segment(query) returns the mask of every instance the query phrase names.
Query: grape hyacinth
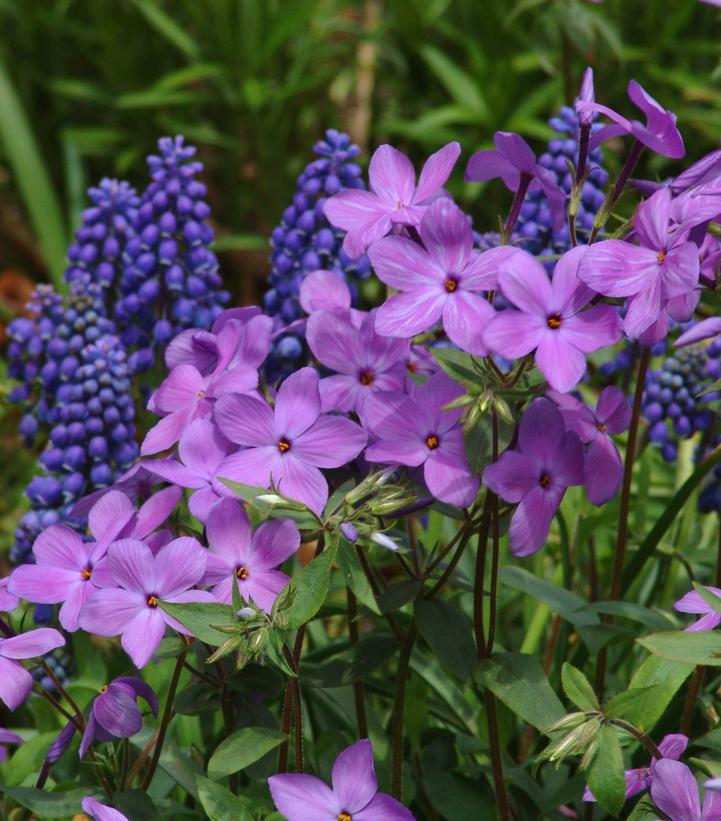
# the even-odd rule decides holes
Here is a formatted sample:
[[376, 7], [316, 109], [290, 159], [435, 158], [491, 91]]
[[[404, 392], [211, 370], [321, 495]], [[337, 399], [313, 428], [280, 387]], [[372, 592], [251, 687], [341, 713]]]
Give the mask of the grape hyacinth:
[[650, 371], [647, 377], [643, 403], [643, 415], [650, 424], [649, 438], [659, 447], [665, 460], [671, 462], [675, 461], [678, 440], [687, 438], [708, 427], [711, 414], [706, 404], [714, 395], [698, 398], [698, 394], [713, 380], [718, 378], [720, 371], [718, 358], [721, 353], [721, 341], [715, 341], [707, 346], [695, 345], [676, 350], [673, 355], [665, 359], [661, 368]]
[[[329, 128], [313, 149], [319, 157], [308, 164], [298, 178], [292, 204], [285, 210], [281, 222], [272, 232], [270, 286], [264, 297], [264, 313], [275, 318], [280, 330], [302, 316], [299, 298], [300, 284], [309, 273], [317, 269], [334, 270], [349, 282], [355, 303], [357, 296], [356, 281], [366, 278], [371, 270], [366, 256], [352, 261], [341, 248], [345, 231], [331, 227], [323, 212], [323, 207], [327, 197], [346, 189], [365, 189], [360, 167], [352, 160], [361, 152], [348, 135]], [[273, 382], [307, 362], [307, 349], [301, 332], [291, 332], [277, 337], [266, 367], [269, 378]]]
[[230, 296], [222, 289], [217, 259], [211, 248], [215, 235], [207, 221], [211, 210], [205, 199], [208, 189], [195, 176], [203, 170], [203, 164], [191, 159], [196, 151], [195, 147], [185, 145], [183, 136], [161, 138], [158, 143], [159, 155], [150, 155], [147, 160], [152, 181], [143, 194], [134, 223], [134, 235], [125, 245], [119, 297], [114, 312], [123, 343], [130, 352], [129, 365], [133, 372], [143, 371], [153, 363], [155, 346], [167, 344], [177, 333], [188, 328], [209, 328]]

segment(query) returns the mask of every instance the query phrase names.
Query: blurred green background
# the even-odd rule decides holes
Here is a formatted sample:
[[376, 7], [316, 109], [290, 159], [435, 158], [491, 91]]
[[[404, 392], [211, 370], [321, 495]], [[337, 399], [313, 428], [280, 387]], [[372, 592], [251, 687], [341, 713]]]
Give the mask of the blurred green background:
[[[294, 181], [326, 126], [349, 130], [363, 148], [391, 140], [418, 160], [450, 139], [460, 139], [465, 155], [489, 142], [495, 129], [518, 130], [539, 144], [551, 134], [545, 120], [574, 96], [583, 66], [595, 67], [598, 99], [629, 113], [624, 86], [634, 76], [678, 115], [691, 158], [717, 146], [721, 132], [720, 11], [693, 0], [608, 0], [600, 5], [579, 0], [67, 0], [0, 0], [0, 272], [11, 270], [37, 281], [62, 273], [65, 248], [84, 203], [84, 189], [104, 175], [125, 177], [142, 189], [146, 179], [144, 158], [160, 135], [182, 133], [199, 146], [206, 170], [226, 281], [241, 302], [254, 299], [267, 272], [267, 237], [293, 192]], [[494, 184], [481, 199], [477, 186], [465, 190], [457, 173], [454, 191], [473, 212], [479, 228], [492, 228], [508, 197]], [[14, 279], [4, 288], [6, 309], [21, 297]], [[653, 160], [646, 173], [662, 176], [673, 168]]]

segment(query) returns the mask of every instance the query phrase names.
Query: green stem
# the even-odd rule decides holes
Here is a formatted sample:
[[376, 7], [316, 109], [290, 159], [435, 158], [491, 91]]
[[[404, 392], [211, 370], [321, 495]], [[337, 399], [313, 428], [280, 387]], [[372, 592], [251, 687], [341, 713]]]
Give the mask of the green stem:
[[[630, 500], [633, 469], [636, 452], [636, 445], [641, 413], [641, 407], [650, 355], [650, 348], [644, 347], [641, 354], [634, 397], [630, 426], [627, 440], [619, 512], [618, 530], [612, 572], [609, 600], [616, 601], [621, 598], [621, 588], [628, 534]], [[603, 697], [605, 673], [607, 657], [607, 648], [603, 647], [599, 654], [596, 675], [596, 691], [600, 701]], [[605, 618], [606, 623], [611, 623], [613, 619], [612, 614]]]
[[176, 663], [172, 676], [153, 754], [151, 761], [143, 781], [142, 789], [147, 790], [151, 783], [158, 765], [168, 727], [173, 714], [173, 705], [186, 656], [188, 651], [185, 648], [178, 657]]
[[484, 692], [485, 709], [489, 741], [489, 745], [496, 802], [500, 821], [509, 821], [510, 817], [500, 752], [500, 743], [497, 724], [496, 706], [495, 697], [489, 689], [485, 687]]
[[411, 626], [409, 632], [401, 651], [397, 673], [392, 718], [392, 795], [402, 802], [403, 735], [406, 685], [409, 672], [412, 652], [416, 637], [415, 626]]
[[[365, 704], [365, 694], [364, 685], [362, 679], [358, 679], [353, 684], [354, 699], [356, 716], [359, 738], [368, 738], [368, 725]], [[359, 634], [357, 620], [357, 601], [355, 596], [349, 586], [346, 590], [347, 598], [348, 619], [349, 637], [351, 646], [355, 648], [358, 644], [359, 638]]]

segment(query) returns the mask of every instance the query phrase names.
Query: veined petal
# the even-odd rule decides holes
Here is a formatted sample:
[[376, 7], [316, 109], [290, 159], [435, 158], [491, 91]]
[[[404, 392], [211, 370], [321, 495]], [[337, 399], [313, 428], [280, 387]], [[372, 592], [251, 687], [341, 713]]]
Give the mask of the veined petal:
[[444, 283], [448, 271], [422, 247], [417, 243], [405, 237], [399, 236], [388, 236], [374, 242], [368, 250], [368, 256], [375, 272], [379, 279], [386, 284], [401, 291], [415, 291], [426, 287], [432, 289], [434, 293]]
[[662, 287], [660, 278], [656, 278], [648, 286], [631, 298], [624, 320], [624, 329], [629, 338], [638, 338], [658, 319], [662, 311]]
[[378, 784], [374, 769], [373, 752], [369, 739], [362, 739], [340, 753], [335, 762], [332, 769], [332, 781], [333, 791], [339, 802], [348, 814], [353, 815], [357, 813], [370, 803], [378, 788]]
[[199, 583], [205, 572], [207, 557], [207, 552], [194, 537], [180, 537], [167, 544], [160, 550], [155, 558], [156, 588], [153, 592], [161, 599], [176, 596], [194, 585]]
[[384, 793], [376, 793], [370, 803], [359, 812], [355, 813], [352, 817], [357, 821], [414, 821], [415, 817], [407, 808], [396, 799], [389, 795]]
[[585, 245], [579, 245], [562, 255], [556, 264], [552, 275], [551, 286], [552, 295], [551, 300], [552, 313], [564, 315], [574, 314], [580, 311], [592, 298], [595, 293], [578, 278], [578, 267], [589, 246]]
[[519, 502], [538, 482], [537, 470], [533, 463], [521, 453], [513, 450], [504, 452], [496, 462], [487, 466], [483, 473], [483, 483], [504, 500], [511, 503]]
[[646, 200], [640, 203], [634, 216], [634, 227], [643, 245], [658, 251], [665, 249], [666, 247], [670, 230], [672, 194], [669, 188], [663, 187]]
[[10, 711], [16, 710], [25, 700], [31, 691], [33, 679], [30, 673], [17, 661], [0, 656], [0, 701], [4, 703]]
[[351, 294], [347, 284], [340, 274], [333, 271], [319, 269], [308, 274], [304, 279], [300, 287], [299, 296], [301, 306], [306, 313], [310, 315], [316, 311], [322, 310], [346, 312], [351, 308]]
[[151, 473], [165, 480], [181, 487], [198, 489], [207, 485], [209, 478], [198, 476], [195, 472], [174, 459], [156, 459], [154, 460], [149, 460], [143, 463], [144, 467]]
[[684, 296], [697, 287], [699, 278], [700, 266], [698, 247], [693, 242], [685, 242], [669, 250], [661, 267], [661, 276], [663, 283], [663, 290], [665, 298], [669, 298]]
[[8, 585], [8, 593], [34, 603], [45, 604], [55, 604], [63, 601], [74, 585], [82, 583], [79, 570], [69, 570], [49, 565], [37, 565], [25, 564], [13, 569]]
[[557, 336], [581, 351], [588, 353], [615, 344], [621, 337], [623, 324], [618, 311], [613, 305], [595, 305], [589, 309], [563, 319], [561, 326], [557, 332]]
[[320, 515], [328, 499], [328, 485], [323, 475], [319, 469], [288, 452], [276, 464], [272, 473], [272, 478], [279, 491], [286, 497], [300, 501], [304, 503], [317, 514]]
[[527, 457], [538, 467], [549, 468], [554, 464], [565, 433], [565, 426], [560, 411], [552, 402], [544, 398], [538, 398], [533, 401], [526, 410], [519, 425], [519, 444], [521, 452]]
[[154, 493], [139, 509], [133, 535], [142, 539], [162, 524], [172, 512], [182, 496], [182, 490], [177, 487], [168, 487]]
[[696, 780], [688, 767], [680, 762], [664, 758], [655, 765], [651, 789], [651, 795], [658, 808], [668, 816], [674, 819], [699, 819], [701, 810], [698, 787]]
[[405, 154], [387, 143], [378, 147], [372, 155], [368, 168], [369, 186], [372, 192], [392, 207], [400, 207], [412, 204], [415, 189], [415, 171], [411, 162]]
[[361, 369], [365, 354], [360, 341], [360, 334], [347, 317], [343, 317], [328, 311], [318, 311], [309, 318], [306, 327], [306, 338], [313, 354], [320, 362], [338, 373], [356, 375]]
[[623, 472], [623, 464], [619, 452], [615, 445], [609, 438], [604, 436], [596, 439], [591, 443], [584, 457], [584, 473], [586, 490], [589, 500], [594, 504], [599, 506], [604, 504], [615, 496], [620, 486]]
[[80, 571], [86, 566], [88, 554], [88, 548], [76, 531], [64, 525], [53, 525], [40, 533], [33, 544], [33, 553], [38, 564]]
[[439, 286], [437, 292], [429, 289], [419, 289], [394, 295], [379, 307], [376, 316], [376, 332], [382, 335], [409, 338], [432, 327], [440, 320], [445, 302], [450, 295]]
[[483, 342], [491, 350], [505, 357], [515, 359], [526, 355], [535, 349], [543, 338], [548, 330], [545, 318], [536, 314], [508, 309], [499, 312], [489, 320], [483, 333]]
[[134, 512], [133, 504], [126, 494], [116, 490], [111, 490], [99, 499], [90, 510], [88, 517], [88, 526], [91, 533], [96, 540], [100, 539], [110, 530], [116, 530], [121, 522], [127, 521]]
[[38, 628], [0, 641], [0, 656], [9, 659], [26, 659], [44, 655], [52, 650], [65, 645], [65, 640], [60, 632], [52, 628]]
[[211, 554], [215, 554], [231, 563], [248, 561], [251, 552], [252, 528], [246, 512], [239, 502], [232, 499], [222, 499], [214, 505], [208, 516], [206, 524], [206, 534]]
[[266, 401], [249, 395], [225, 395], [216, 402], [214, 409], [214, 420], [224, 435], [233, 442], [249, 447], [257, 447], [277, 442], [278, 436], [272, 410]]
[[121, 638], [121, 646], [130, 657], [137, 668], [141, 669], [147, 664], [161, 641], [165, 632], [166, 626], [162, 610], [155, 608], [145, 607], [126, 625]]
[[497, 314], [486, 299], [477, 294], [458, 288], [445, 302], [443, 309], [443, 326], [449, 338], [464, 351], [479, 356], [485, 356], [488, 352], [487, 346], [484, 342], [484, 333], [489, 321]]
[[585, 284], [598, 293], [612, 297], [632, 296], [647, 288], [650, 283], [659, 277], [660, 269], [656, 251], [646, 248], [636, 246], [623, 240], [605, 240], [590, 245], [578, 265], [578, 276]]
[[197, 419], [190, 424], [181, 437], [178, 450], [182, 462], [199, 476], [209, 479], [213, 476], [218, 466], [230, 451], [230, 444], [215, 424], [208, 419]]
[[419, 422], [419, 411], [415, 402], [403, 393], [397, 392], [378, 392], [370, 395], [362, 407], [362, 423], [372, 434], [393, 440], [419, 439], [423, 436], [424, 432]]
[[673, 347], [681, 347], [716, 336], [721, 334], [721, 317], [709, 317], [696, 323], [690, 328], [679, 336], [675, 342]]
[[263, 487], [269, 487], [270, 475], [281, 458], [277, 444], [260, 447], [254, 447], [242, 450], [228, 457], [220, 466], [217, 473], [219, 479], [228, 479], [245, 484]]
[[300, 535], [297, 525], [291, 519], [278, 519], [265, 522], [259, 526], [253, 537], [252, 565], [254, 570], [268, 570], [276, 568], [297, 552], [300, 545]]
[[107, 554], [108, 569], [118, 585], [130, 591], [135, 591], [141, 593], [153, 593], [156, 584], [155, 563], [153, 555], [149, 548], [142, 542], [136, 539], [122, 539], [110, 545]]
[[288, 774], [277, 774], [268, 778], [268, 785], [276, 808], [290, 821], [336, 821], [337, 815], [344, 810], [334, 793], [326, 784], [316, 777], [306, 774], [290, 773]]
[[631, 418], [631, 411], [628, 400], [622, 390], [614, 386], [609, 386], [600, 393], [596, 409], [596, 417], [599, 422], [605, 425], [606, 431], [610, 434], [620, 434], [628, 428]]
[[207, 381], [193, 364], [180, 364], [173, 368], [153, 395], [154, 410], [162, 415], [168, 414], [188, 405], [196, 404], [202, 396]]
[[560, 392], [568, 392], [576, 386], [582, 377], [586, 369], [586, 360], [584, 354], [574, 345], [566, 340], [559, 332], [550, 331], [541, 338], [536, 351], [535, 360], [538, 367], [547, 380], [551, 387]]
[[539, 550], [545, 545], [553, 518], [563, 496], [564, 491], [554, 487], [544, 488], [538, 485], [524, 496], [512, 517], [509, 531], [510, 537], [511, 552], [516, 556], [521, 557], [531, 555]]
[[329, 222], [333, 225], [348, 231], [366, 224], [372, 219], [383, 212], [383, 207], [376, 195], [371, 192], [356, 189], [342, 191], [329, 198], [323, 206], [323, 211]]
[[318, 418], [320, 411], [320, 400], [318, 386], [319, 377], [317, 371], [307, 366], [295, 372], [284, 380], [278, 391], [275, 402], [275, 421], [276, 429], [281, 436], [286, 436], [293, 439], [309, 429]]
[[116, 636], [123, 632], [126, 626], [146, 605], [146, 598], [143, 594], [118, 588], [103, 588], [95, 591], [82, 607], [78, 620], [79, 626], [87, 632], [105, 636]]
[[424, 478], [430, 492], [441, 501], [463, 508], [469, 506], [475, 498], [480, 484], [478, 477], [472, 473], [466, 458], [446, 451], [442, 446], [432, 450], [424, 464]]
[[412, 201], [417, 204], [422, 203], [444, 186], [450, 175], [461, 153], [460, 144], [456, 141], [452, 141], [436, 152], [428, 157], [422, 168], [415, 193]]
[[545, 318], [548, 314], [553, 312], [553, 296], [549, 279], [545, 269], [541, 263], [529, 253], [519, 250], [516, 254], [509, 256], [501, 263], [498, 273], [498, 283], [501, 290], [514, 306], [527, 313], [536, 314]]
[[241, 595], [244, 599], [251, 601], [269, 614], [277, 597], [290, 581], [290, 577], [278, 570], [259, 570], [253, 572], [248, 579], [239, 583]]
[[421, 222], [420, 233], [423, 242], [431, 257], [444, 272], [456, 275], [462, 272], [473, 250], [473, 234], [470, 221], [452, 199], [443, 197], [434, 201], [427, 210]]

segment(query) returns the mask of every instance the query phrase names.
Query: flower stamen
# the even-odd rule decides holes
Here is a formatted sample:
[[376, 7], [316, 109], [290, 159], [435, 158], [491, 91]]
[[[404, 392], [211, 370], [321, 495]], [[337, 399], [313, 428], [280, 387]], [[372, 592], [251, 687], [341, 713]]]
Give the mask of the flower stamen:
[[445, 281], [444, 285], [445, 289], [448, 293], [453, 293], [457, 289], [458, 285], [458, 280], [452, 277], [448, 277]]
[[547, 325], [550, 329], [557, 330], [561, 325], [561, 317], [557, 314], [553, 314], [547, 318]]
[[539, 478], [539, 482], [540, 486], [544, 488], [548, 488], [551, 482], [550, 477], [547, 472], [543, 472]]
[[90, 567], [85, 567], [81, 572], [81, 580], [86, 581], [90, 579], [92, 574]]
[[159, 600], [157, 596], [153, 594], [148, 596], [146, 603], [148, 607], [153, 608], [157, 608], [158, 604], [159, 604]]
[[337, 815], [337, 821], [352, 821], [352, 815], [344, 811]]
[[235, 576], [240, 580], [244, 580], [248, 578], [249, 574], [249, 570], [246, 566], [242, 565], [237, 568]]
[[439, 439], [437, 435], [431, 434], [426, 438], [425, 442], [428, 448], [432, 450], [438, 448], [439, 444]]
[[659, 264], [663, 263], [665, 260], [666, 256], [666, 252], [662, 251], [657, 252], [657, 260]]
[[278, 441], [277, 446], [281, 454], [286, 453], [291, 447], [291, 443], [286, 439], [282, 439]]
[[359, 374], [359, 382], [365, 386], [369, 386], [373, 383], [374, 379], [374, 373], [370, 370], [365, 370]]

